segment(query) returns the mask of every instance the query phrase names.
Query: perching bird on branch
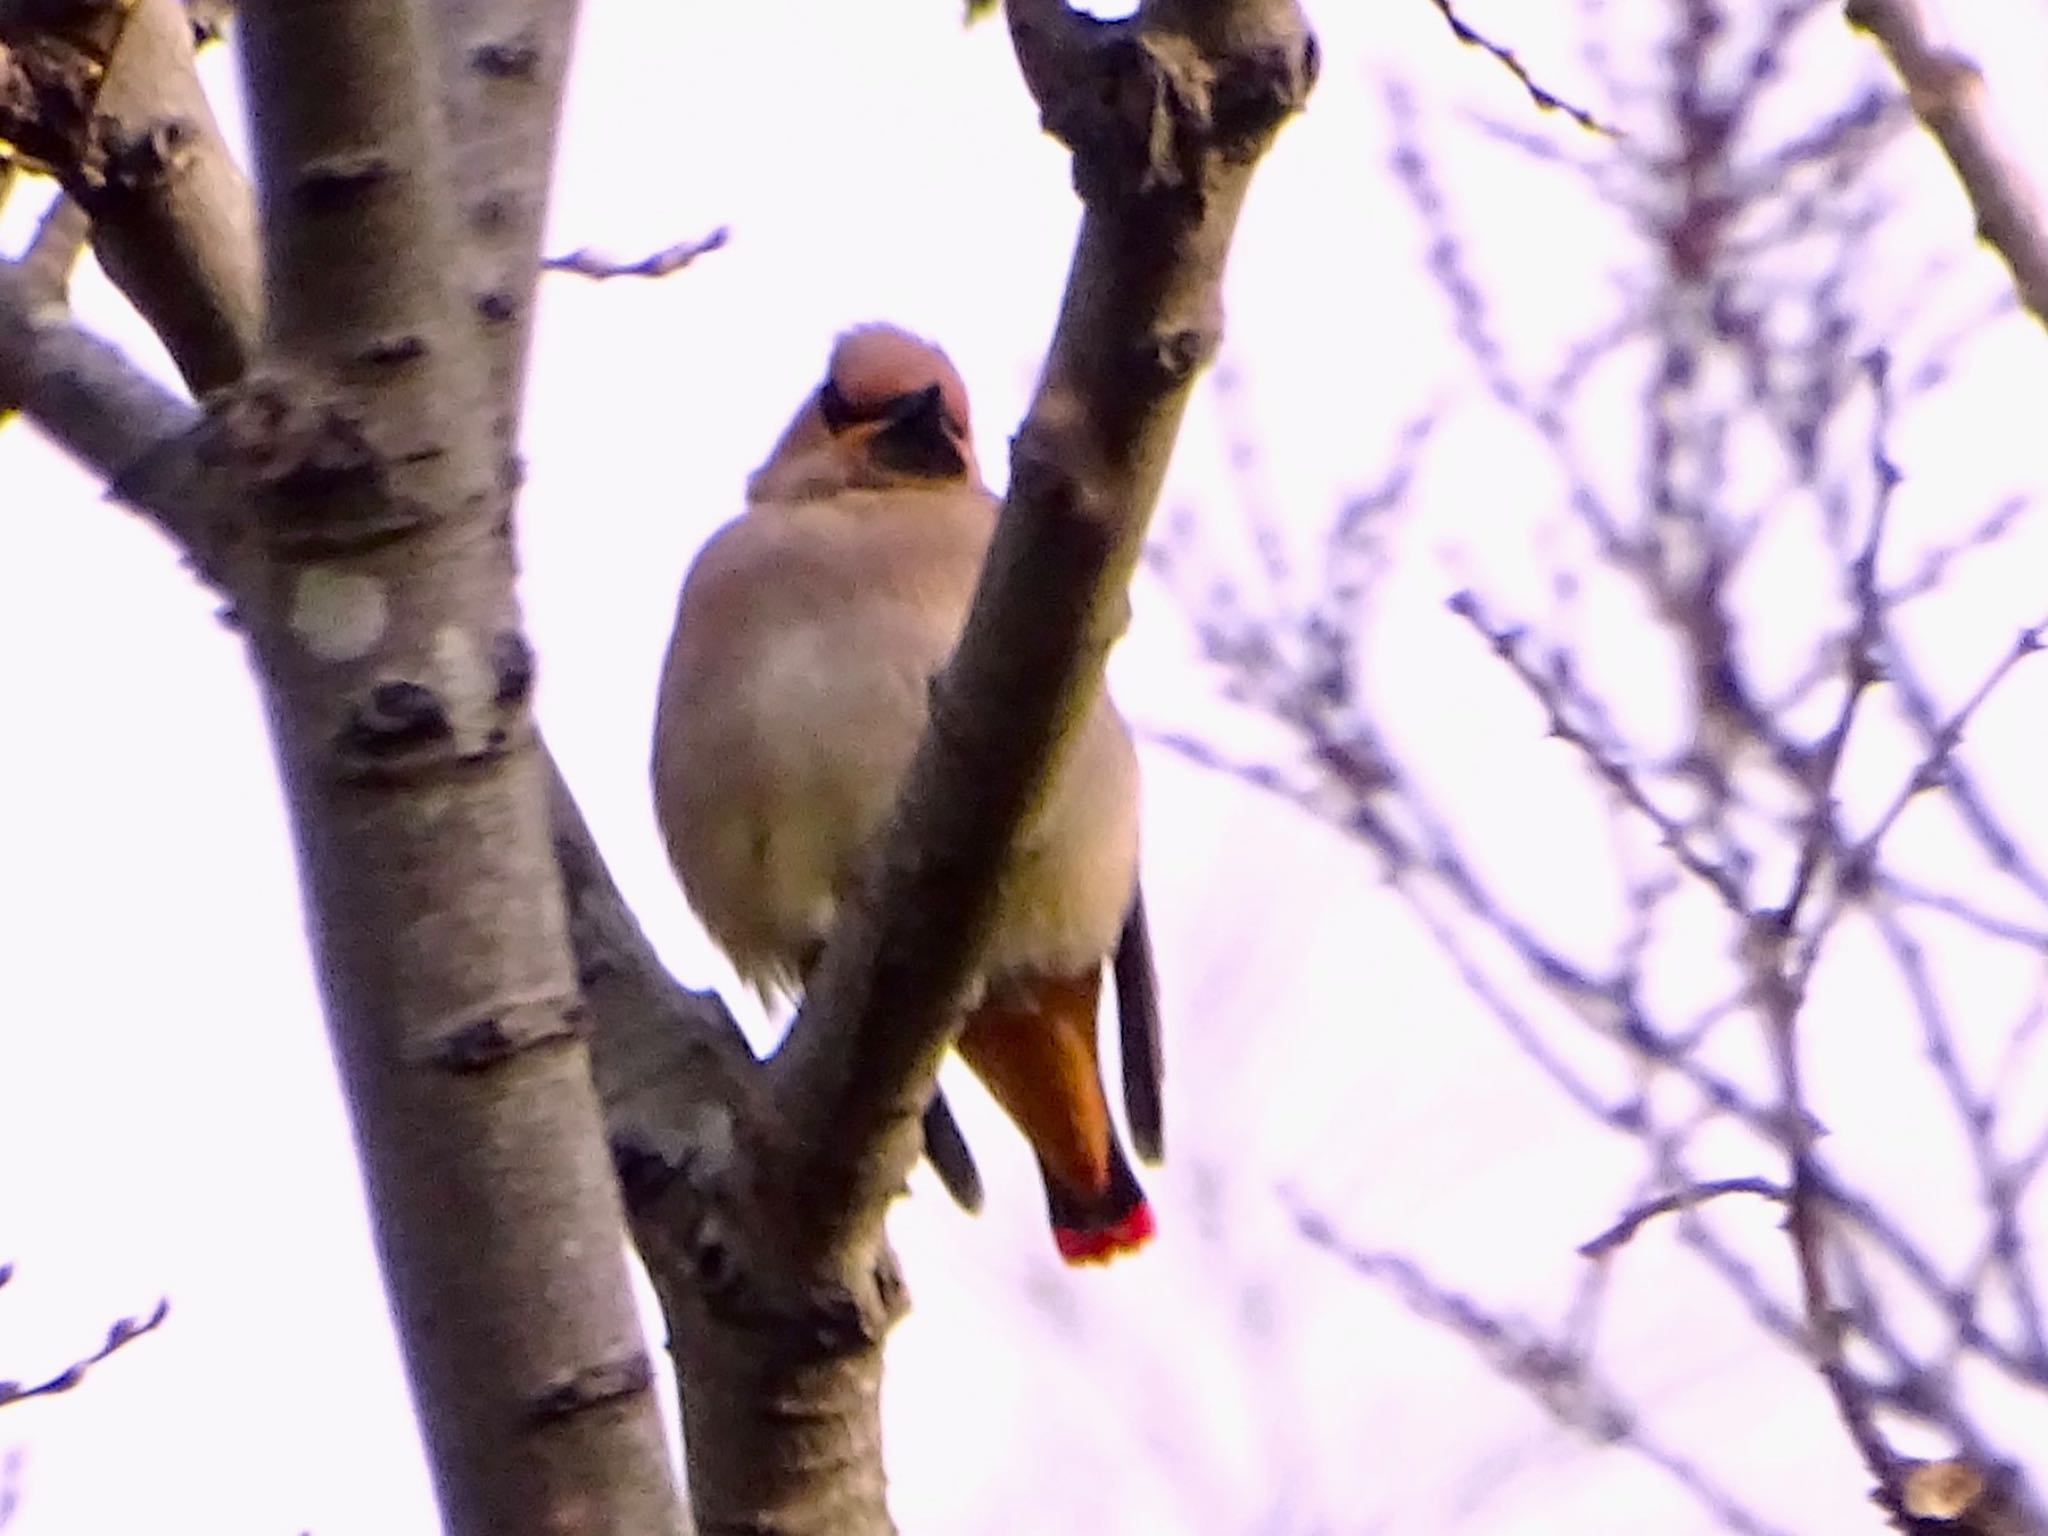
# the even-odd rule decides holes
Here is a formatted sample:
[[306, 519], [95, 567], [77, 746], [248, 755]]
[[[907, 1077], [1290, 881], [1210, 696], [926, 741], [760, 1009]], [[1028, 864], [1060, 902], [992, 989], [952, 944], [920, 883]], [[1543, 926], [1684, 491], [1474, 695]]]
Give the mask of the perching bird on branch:
[[[926, 721], [929, 685], [955, 648], [999, 508], [976, 467], [964, 383], [942, 351], [893, 327], [875, 325], [839, 338], [822, 385], [807, 398], [748, 488], [748, 508], [704, 546], [685, 581], [661, 688], [652, 759], [657, 815], [688, 902], [743, 977], [761, 988], [799, 988], [887, 817]], [[1128, 1111], [1135, 1143], [1149, 1161], [1161, 1154], [1159, 1027], [1152, 964], [1137, 883], [1138, 772], [1130, 734], [1105, 694], [1099, 696], [1013, 854], [980, 973], [984, 986], [957, 1043], [963, 1058], [1029, 1140], [1042, 1170], [1056, 1246], [1069, 1263], [1101, 1262], [1145, 1243], [1154, 1221], [1112, 1124], [1098, 1064], [1095, 1019], [1105, 964], [1114, 957]], [[978, 1178], [941, 1099], [926, 1116], [927, 1149], [947, 1186], [971, 1208], [979, 1199]]]

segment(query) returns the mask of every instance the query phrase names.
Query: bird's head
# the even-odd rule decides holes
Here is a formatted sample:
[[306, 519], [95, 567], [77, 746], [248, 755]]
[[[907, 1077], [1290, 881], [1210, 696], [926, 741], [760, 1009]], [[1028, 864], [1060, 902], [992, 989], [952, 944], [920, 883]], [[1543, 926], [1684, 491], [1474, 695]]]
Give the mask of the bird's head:
[[823, 383], [806, 399], [768, 459], [750, 480], [749, 495], [755, 501], [801, 499], [851, 488], [882, 489], [981, 483], [970, 436], [971, 423], [965, 385], [943, 350], [893, 326], [876, 323], [847, 332], [836, 342]]

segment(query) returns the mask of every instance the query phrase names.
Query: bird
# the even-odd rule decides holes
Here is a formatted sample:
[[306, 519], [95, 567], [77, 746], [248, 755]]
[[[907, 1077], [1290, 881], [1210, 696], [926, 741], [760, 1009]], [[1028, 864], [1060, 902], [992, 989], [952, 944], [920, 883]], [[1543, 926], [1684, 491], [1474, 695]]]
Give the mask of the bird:
[[[746, 508], [705, 543], [685, 577], [659, 688], [651, 763], [656, 818], [686, 901], [742, 979], [765, 993], [798, 995], [889, 814], [927, 718], [930, 685], [955, 648], [1000, 509], [975, 461], [966, 384], [940, 347], [889, 324], [864, 324], [837, 337], [825, 373], [746, 486]], [[1098, 1005], [1106, 968], [1115, 979], [1126, 1107], [1133, 1143], [1148, 1163], [1164, 1155], [1158, 991], [1138, 872], [1138, 766], [1130, 731], [1100, 686], [1064, 761], [1017, 840], [1000, 887], [997, 913], [956, 1049], [1027, 1140], [1039, 1163], [1056, 1250], [1068, 1264], [1100, 1264], [1144, 1245], [1156, 1221], [1119, 1138], [1103, 1086], [1097, 1038]], [[945, 1184], [969, 1210], [980, 1207], [979, 1175], [943, 1097], [935, 1094], [925, 1117], [926, 1149]]]

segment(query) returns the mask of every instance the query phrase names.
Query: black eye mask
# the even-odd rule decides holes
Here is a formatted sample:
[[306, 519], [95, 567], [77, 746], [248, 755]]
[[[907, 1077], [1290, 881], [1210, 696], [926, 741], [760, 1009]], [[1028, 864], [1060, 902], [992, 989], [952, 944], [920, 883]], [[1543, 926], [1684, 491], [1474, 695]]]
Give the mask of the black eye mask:
[[857, 424], [880, 419], [885, 415], [891, 402], [887, 398], [870, 407], [857, 407], [844, 395], [835, 382], [828, 378], [820, 388], [817, 397], [819, 409], [829, 431], [836, 435]]
[[943, 479], [963, 475], [967, 464], [958, 439], [963, 430], [946, 409], [941, 387], [936, 383], [914, 392], [884, 398], [872, 406], [856, 406], [828, 379], [818, 392], [819, 409], [829, 430], [836, 435], [855, 425], [879, 421], [887, 423], [870, 443], [876, 462], [889, 470], [922, 478]]

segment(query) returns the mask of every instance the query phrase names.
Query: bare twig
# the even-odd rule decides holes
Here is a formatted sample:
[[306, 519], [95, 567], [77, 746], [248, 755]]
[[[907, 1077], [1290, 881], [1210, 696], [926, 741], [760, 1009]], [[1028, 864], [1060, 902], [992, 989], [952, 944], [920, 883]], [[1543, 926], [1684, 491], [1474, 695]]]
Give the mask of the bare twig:
[[1881, 352], [1865, 360], [1876, 394], [1872, 456], [1876, 471], [1876, 493], [1864, 543], [1849, 567], [1848, 578], [1856, 619], [1847, 638], [1841, 701], [1836, 718], [1819, 745], [1812, 768], [1813, 796], [1793, 876], [1780, 910], [1787, 925], [1794, 923], [1805, 903], [1825, 854], [1836, 846], [1833, 789], [1861, 700], [1880, 675], [1875, 649], [1880, 642], [1882, 606], [1878, 583], [1877, 567], [1898, 474], [1884, 451], [1884, 435], [1889, 425], [1891, 398], [1887, 387], [1888, 361]]
[[[1843, 875], [1821, 917], [1809, 926], [1795, 971], [1802, 977], [1811, 972], [1822, 937], [1851, 901], [1861, 898], [1873, 876], [1879, 845], [1919, 795], [1953, 786], [1956, 768], [1955, 756], [1970, 722], [2015, 668], [2044, 647], [2048, 618], [2025, 627], [1962, 703], [1931, 732], [1929, 753], [1914, 768], [1861, 837], [1848, 844], [1829, 813], [1826, 831]], [[1920, 893], [1915, 900], [1968, 920], [2007, 939], [2033, 942], [2033, 931], [1971, 911], [1962, 900], [1937, 893]], [[1867, 614], [1879, 612], [1879, 602], [1873, 592]]]
[[1541, 675], [1522, 653], [1521, 638], [1515, 631], [1495, 626], [1485, 614], [1475, 593], [1460, 591], [1447, 600], [1449, 610], [1472, 626], [1546, 710], [1551, 734], [1576, 748], [1600, 779], [1656, 829], [1661, 840], [1688, 872], [1711, 889], [1731, 912], [1739, 914], [1747, 910], [1747, 898], [1736, 875], [1723, 864], [1696, 849], [1689, 831], [1654, 803], [1635, 774], [1618, 762], [1572, 718], [1567, 688]]
[[2036, 1359], [2048, 1358], [2048, 1329], [2023, 1234], [2018, 1195], [2010, 1165], [1994, 1143], [1993, 1087], [1978, 1089], [1967, 1078], [1953, 1020], [1943, 1006], [1922, 947], [1884, 902], [1872, 901], [1871, 920], [1900, 975], [1920, 1029], [1926, 1058], [1948, 1099], [1977, 1175], [1980, 1201], [1989, 1225], [1987, 1260], [2005, 1278], [2007, 1294], [2022, 1336], [2022, 1350]]
[[[1887, 683], [1927, 754], [1926, 760], [1943, 763], [1939, 786], [1942, 794], [1992, 866], [2018, 883], [2037, 901], [2048, 906], [2048, 871], [1998, 809], [1949, 737], [1955, 716], [1945, 709], [1915, 663], [1911, 651], [1888, 620], [1885, 645]], [[2040, 630], [2030, 625], [2015, 638], [2015, 649], [2039, 643]]]
[[1782, 1203], [1789, 1194], [1784, 1186], [1759, 1177], [1747, 1176], [1704, 1181], [1632, 1207], [1614, 1224], [1579, 1247], [1580, 1255], [1590, 1259], [1603, 1259], [1626, 1244], [1649, 1221], [1659, 1216], [1689, 1211], [1708, 1201], [1732, 1194], [1749, 1194]]
[[1456, 13], [1450, 0], [1431, 0], [1459, 42], [1484, 52], [1505, 68], [1523, 88], [1532, 102], [1541, 110], [1559, 112], [1587, 131], [1606, 137], [1619, 137], [1618, 132], [1588, 111], [1573, 104], [1540, 85], [1513, 51], [1470, 26]]
[[1782, 1530], [1746, 1506], [1690, 1460], [1656, 1441], [1631, 1409], [1570, 1340], [1547, 1337], [1543, 1329], [1524, 1318], [1498, 1312], [1439, 1281], [1414, 1259], [1400, 1253], [1360, 1248], [1341, 1237], [1326, 1217], [1282, 1192], [1299, 1236], [1361, 1276], [1390, 1290], [1414, 1315], [1459, 1337], [1504, 1379], [1528, 1394], [1562, 1425], [1601, 1443], [1620, 1447], [1658, 1466], [1726, 1528], [1750, 1536], [1783, 1536]]
[[145, 1316], [118, 1319], [109, 1329], [103, 1343], [92, 1353], [79, 1359], [45, 1380], [31, 1384], [0, 1379], [0, 1408], [39, 1397], [55, 1396], [75, 1389], [83, 1383], [90, 1369], [137, 1339], [161, 1326], [169, 1316], [170, 1302], [165, 1297]]
[[[1897, 471], [1884, 444], [1896, 408], [1941, 375], [1908, 311], [1872, 319], [1848, 302], [1887, 205], [1863, 173], [1907, 114], [1886, 95], [1859, 88], [1816, 123], [1770, 139], [1767, 97], [1796, 75], [1786, 50], [1829, 0], [1779, 0], [1762, 8], [1673, 0], [1658, 75], [1661, 150], [1623, 140], [1604, 158], [1502, 133], [1583, 180], [1633, 224], [1647, 253], [1550, 379], [1525, 382], [1479, 260], [1469, 259], [1407, 94], [1390, 85], [1394, 172], [1424, 228], [1427, 260], [1476, 383], [1554, 452], [1566, 479], [1565, 516], [1513, 504], [1484, 539], [1512, 538], [1517, 513], [1533, 521], [1532, 552], [1552, 565], [1554, 608], [1524, 629], [1494, 621], [1484, 596], [1462, 594], [1454, 604], [1531, 692], [1608, 800], [1623, 862], [1646, 845], [1665, 878], [1627, 882], [1627, 927], [1597, 959], [1575, 952], [1511, 906], [1458, 851], [1453, 826], [1377, 733], [1376, 702], [1345, 647], [1310, 644], [1313, 626], [1342, 637], [1343, 609], [1334, 599], [1246, 601], [1252, 582], [1227, 567], [1204, 575], [1178, 546], [1159, 568], [1195, 612], [1196, 635], [1231, 697], [1287, 727], [1292, 743], [1270, 761], [1232, 761], [1203, 743], [1168, 737], [1179, 750], [1289, 799], [1370, 848], [1466, 987], [1555, 1086], [1601, 1128], [1637, 1141], [1652, 1166], [1631, 1207], [1590, 1246], [1603, 1253], [1667, 1213], [1686, 1246], [1769, 1340], [1820, 1366], [1854, 1440], [1874, 1468], [1904, 1465], [1880, 1445], [1880, 1414], [1936, 1427], [1973, 1467], [1996, 1465], [1953, 1364], [1989, 1365], [2027, 1393], [2048, 1389], [2031, 1313], [2000, 1293], [2034, 1272], [2013, 1202], [2048, 1163], [2048, 1131], [2005, 1136], [1991, 1084], [1948, 1100], [1968, 1133], [2020, 1149], [1978, 1164], [1987, 1224], [1979, 1257], [1961, 1274], [1888, 1204], [1851, 1186], [1822, 1156], [1799, 1072], [1796, 1027], [1822, 949], [1844, 914], [1901, 899], [2038, 952], [2048, 926], [2006, 908], [2002, 885], [1945, 891], [1886, 866], [1886, 842], [1913, 795], [1940, 793], [1992, 865], [2047, 902], [2048, 876], [1958, 750], [1963, 727], [2044, 633], [2030, 625], [1961, 703], [1923, 679], [1896, 605], [1931, 592], [1949, 566], [2018, 525], [2012, 501], [1927, 552], [1903, 578], [1879, 570]], [[1647, 611], [1678, 658], [1655, 686], [1692, 704], [1692, 741], [1638, 748], [1632, 712], [1596, 692], [1592, 664], [1569, 628], [1593, 592]], [[1809, 517], [1844, 577], [1813, 614], [1759, 614], [1744, 592], [1774, 531]], [[1736, 956], [1743, 977], [1665, 1019], [1651, 1012], [1676, 953], [1659, 905], [1697, 879], [1713, 897], [1671, 923]], [[1799, 1203], [1791, 1277], [1720, 1235], [1692, 1206], [1721, 1190]], [[1885, 682], [1923, 747], [1906, 783], [1870, 804], [1860, 734]], [[1792, 1164], [1788, 1180], [1712, 1178], [1696, 1168], [1688, 1143], [1729, 1121]], [[1612, 416], [1577, 418], [1591, 379], [1642, 375], [1640, 439], [1618, 448]], [[1532, 994], [1555, 1002], [1635, 1069], [1636, 1094], [1614, 1092]], [[1878, 397], [1866, 476], [1834, 440], [1867, 379]], [[1757, 1018], [1791, 1076], [1757, 1090], [1751, 1055], [1723, 1022]], [[1925, 1305], [1944, 1321], [1950, 1361], [1931, 1360], [1898, 1320], [1901, 1304]], [[1789, 677], [1758, 657], [1801, 628], [1815, 632], [1812, 657]], [[1596, 23], [1587, 54], [1622, 99], [1645, 100], [1640, 79], [1619, 79]], [[1899, 389], [1870, 337], [1914, 351]], [[1947, 1017], [1932, 1049], [1962, 1053], [1961, 1020]], [[1837, 782], [1856, 784], [1854, 832], [1835, 803]], [[1759, 444], [1780, 452], [1783, 471], [1757, 473]], [[1469, 563], [1477, 589], [1498, 550]], [[1957, 345], [1945, 321], [1930, 344]]]
[[1811, 1348], [1842, 1421], [1875, 1482], [1881, 1502], [1895, 1517], [1900, 1513], [1899, 1460], [1876, 1423], [1874, 1394], [1846, 1359], [1846, 1317], [1834, 1294], [1828, 1271], [1828, 1216], [1814, 1150], [1815, 1126], [1804, 1089], [1797, 1027], [1820, 934], [1809, 935], [1805, 963], [1794, 962], [1791, 946], [1824, 853], [1836, 847], [1834, 804], [1835, 784], [1859, 701], [1878, 676], [1873, 650], [1879, 633], [1880, 602], [1877, 569], [1895, 475], [1881, 449], [1888, 401], [1882, 358], [1870, 364], [1880, 403], [1876, 416], [1878, 489], [1866, 536], [1848, 574], [1856, 618], [1847, 648], [1842, 701], [1809, 773], [1805, 832], [1785, 901], [1776, 910], [1758, 914], [1748, 923], [1741, 947], [1777, 1071], [1780, 1115], [1791, 1167], [1786, 1228], [1796, 1260]]
[[699, 239], [681, 242], [636, 260], [620, 260], [603, 257], [587, 246], [566, 255], [546, 258], [542, 264], [545, 270], [568, 273], [598, 280], [627, 276], [658, 279], [689, 267], [700, 257], [723, 248], [729, 243], [730, 231], [721, 226]]
[[1790, 1147], [1791, 1175], [1786, 1228], [1796, 1260], [1811, 1350], [1844, 1425], [1877, 1486], [1882, 1503], [1895, 1517], [1901, 1513], [1898, 1458], [1877, 1425], [1873, 1392], [1851, 1367], [1845, 1352], [1845, 1316], [1835, 1300], [1828, 1272], [1826, 1213], [1798, 1049], [1797, 1024], [1801, 995], [1786, 962], [1786, 936], [1796, 914], [1788, 911], [1760, 917], [1751, 927], [1746, 953], [1763, 1010], [1779, 1078], [1779, 1112]]

